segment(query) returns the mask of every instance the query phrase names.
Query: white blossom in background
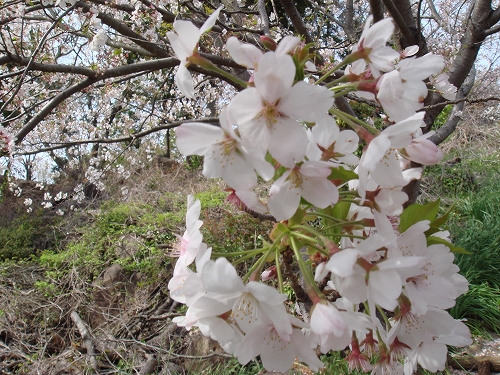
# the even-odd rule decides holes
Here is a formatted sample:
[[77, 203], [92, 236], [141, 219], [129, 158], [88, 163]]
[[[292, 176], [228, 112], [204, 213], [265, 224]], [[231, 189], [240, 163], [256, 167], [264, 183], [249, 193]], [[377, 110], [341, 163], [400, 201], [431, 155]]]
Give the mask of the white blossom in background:
[[108, 39], [108, 37], [105, 30], [103, 29], [99, 29], [89, 44], [88, 48], [92, 51], [98, 52], [106, 43]]

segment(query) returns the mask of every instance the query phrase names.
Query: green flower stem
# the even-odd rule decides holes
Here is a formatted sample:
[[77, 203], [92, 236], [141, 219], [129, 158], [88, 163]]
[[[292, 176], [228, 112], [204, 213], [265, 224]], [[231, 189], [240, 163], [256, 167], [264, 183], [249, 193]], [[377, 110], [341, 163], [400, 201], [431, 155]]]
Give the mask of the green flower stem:
[[310, 269], [302, 258], [300, 251], [300, 245], [294, 235], [290, 235], [291, 246], [295, 255], [301, 273], [304, 278], [306, 286], [306, 291], [312, 302], [315, 303], [319, 302], [322, 298], [321, 297], [323, 294], [318, 288], [313, 275]]
[[242, 80], [233, 75], [226, 71], [218, 67], [209, 60], [203, 57], [196, 53], [192, 56], [188, 58], [188, 61], [197, 65], [203, 68], [217, 73], [231, 81], [244, 87], [248, 87], [248, 82]]
[[[295, 225], [289, 229], [301, 229], [314, 235], [319, 238], [324, 237], [324, 234], [318, 231], [312, 227], [311, 226], [300, 224], [302, 225]], [[308, 238], [310, 238], [309, 236]], [[294, 234], [295, 236], [295, 233]]]
[[345, 90], [338, 92], [333, 95], [333, 98], [335, 98], [339, 97], [344, 96], [353, 91], [355, 90], [351, 90], [347, 89], [348, 90]]
[[272, 252], [273, 250], [273, 246], [271, 246], [252, 266], [248, 271], [244, 277], [243, 280], [246, 284], [248, 281], [252, 274], [261, 272], [264, 265], [269, 256]]
[[280, 253], [281, 252], [277, 251], [275, 253], [275, 261], [277, 274], [278, 282], [278, 288], [280, 293], [284, 293], [283, 282], [283, 276], [281, 270], [279, 259], [279, 255]]
[[340, 63], [336, 65], [328, 71], [320, 78], [315, 83], [319, 85], [322, 82], [327, 78], [333, 74], [341, 67], [344, 65], [351, 63], [357, 60], [358, 58], [351, 54], [347, 56]]
[[358, 239], [364, 240], [369, 237], [365, 236], [367, 237], [363, 236], [353, 235], [346, 234], [342, 234], [342, 237]]
[[257, 249], [259, 250], [255, 252], [250, 254], [247, 254], [236, 260], [231, 263], [234, 265], [236, 265], [243, 262], [260, 254], [264, 253], [265, 249]]
[[367, 124], [361, 120], [354, 116], [352, 116], [342, 111], [338, 110], [332, 107], [329, 111], [332, 115], [336, 115], [349, 125], [355, 130], [360, 126], [367, 130], [373, 134], [378, 134], [381, 132], [377, 129]]
[[[243, 279], [246, 282], [252, 274], [260, 268], [262, 268], [269, 256], [274, 250], [277, 253], [279, 253], [278, 248], [279, 250], [279, 244], [282, 238], [290, 232], [286, 231], [280, 234], [273, 243], [269, 246], [265, 252], [261, 251], [264, 255], [258, 259], [252, 266], [247, 273]], [[233, 261], [233, 265], [235, 265], [242, 262], [250, 257], [249, 255], [241, 258], [234, 262]]]
[[320, 212], [312, 212], [311, 215], [316, 216], [318, 216], [332, 221], [339, 222], [344, 222], [344, 220], [340, 219], [324, 213]]
[[219, 253], [217, 252], [212, 252], [213, 257], [219, 257], [236, 256], [244, 254], [253, 255], [264, 252], [267, 247], [263, 248], [248, 250], [244, 250], [232, 252]]
[[[340, 227], [356, 225], [362, 225], [364, 224], [363, 221], [349, 221], [351, 222], [346, 222], [337, 224], [333, 224], [322, 229], [325, 231], [327, 231], [330, 229]], [[341, 234], [337, 234], [341, 236], [343, 235]]]
[[294, 232], [293, 235], [294, 236], [299, 238], [305, 241], [309, 242], [313, 244], [317, 244], [317, 240], [306, 235], [302, 233], [298, 232]]
[[380, 306], [376, 305], [378, 312], [380, 313], [383, 318], [386, 325], [386, 330], [389, 331], [392, 327], [387, 316], [385, 312]]

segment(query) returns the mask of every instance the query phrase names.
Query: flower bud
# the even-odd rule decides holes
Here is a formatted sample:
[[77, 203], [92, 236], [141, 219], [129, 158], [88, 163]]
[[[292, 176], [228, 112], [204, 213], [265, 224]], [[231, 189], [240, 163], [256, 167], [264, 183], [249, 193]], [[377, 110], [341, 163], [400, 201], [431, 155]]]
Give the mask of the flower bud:
[[267, 49], [271, 51], [275, 51], [277, 47], [277, 43], [271, 38], [265, 35], [263, 35], [259, 37], [261, 41]]

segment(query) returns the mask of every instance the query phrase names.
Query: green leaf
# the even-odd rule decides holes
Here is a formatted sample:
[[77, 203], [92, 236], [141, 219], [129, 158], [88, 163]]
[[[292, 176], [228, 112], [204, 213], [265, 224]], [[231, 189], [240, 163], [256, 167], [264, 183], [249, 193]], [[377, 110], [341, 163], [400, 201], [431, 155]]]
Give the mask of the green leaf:
[[435, 221], [439, 208], [440, 200], [438, 199], [437, 201], [429, 203], [424, 205], [418, 204], [413, 204], [407, 207], [403, 212], [400, 217], [400, 223], [398, 228], [401, 234], [407, 230], [407, 229], [418, 222], [425, 220], [429, 220], [431, 222]]
[[334, 217], [342, 220], [346, 220], [351, 204], [351, 202], [340, 201], [334, 206], [330, 215]]
[[439, 228], [446, 223], [447, 219], [448, 221], [449, 216], [454, 209], [455, 207], [456, 203], [454, 203], [443, 216], [440, 217], [431, 222], [431, 225], [430, 223], [431, 228]]
[[344, 167], [340, 167], [336, 168], [333, 168], [331, 173], [328, 178], [330, 180], [340, 181], [341, 185], [351, 180], [358, 179], [358, 175], [354, 172], [343, 168]]
[[472, 253], [463, 248], [462, 247], [456, 246], [446, 240], [445, 239], [433, 236], [429, 236], [427, 239], [427, 246], [435, 245], [437, 244], [441, 244], [446, 246], [449, 248], [451, 252], [455, 253], [466, 254], [470, 254]]

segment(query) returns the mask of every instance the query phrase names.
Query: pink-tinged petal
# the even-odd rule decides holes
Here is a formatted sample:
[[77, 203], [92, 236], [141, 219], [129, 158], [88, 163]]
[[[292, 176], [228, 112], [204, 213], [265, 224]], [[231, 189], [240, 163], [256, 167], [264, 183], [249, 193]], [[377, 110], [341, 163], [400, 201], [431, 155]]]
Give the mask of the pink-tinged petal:
[[236, 124], [240, 125], [245, 124], [255, 119], [263, 109], [262, 100], [256, 88], [251, 87], [244, 90], [239, 93], [233, 98], [228, 107], [228, 115], [231, 119], [235, 120]]
[[180, 40], [183, 45], [184, 49], [188, 54], [187, 56], [191, 56], [197, 45], [200, 37], [202, 33], [200, 31], [191, 21], [180, 20], [176, 20], [173, 24], [174, 29], [179, 37]]
[[399, 158], [395, 150], [392, 149], [384, 155], [384, 158], [377, 162], [373, 171], [371, 171], [371, 176], [374, 181], [382, 188], [387, 188], [389, 189], [397, 187], [401, 187], [405, 186], [409, 182], [403, 176], [400, 163]]
[[278, 305], [267, 305], [265, 310], [268, 316], [272, 322], [275, 330], [278, 335], [281, 339], [285, 341], [289, 341], [292, 331], [292, 327], [290, 323], [289, 319], [287, 319], [287, 315], [286, 310], [283, 304]]
[[253, 187], [257, 184], [257, 178], [253, 166], [247, 161], [235, 150], [228, 154], [225, 152], [224, 145], [214, 145], [205, 155], [203, 170], [204, 176], [211, 178], [223, 178], [227, 184], [237, 190], [240, 189], [249, 189]]
[[393, 62], [400, 57], [400, 54], [389, 46], [385, 46], [380, 48], [374, 49], [369, 55], [370, 65], [381, 71], [386, 72], [392, 71], [394, 68]]
[[243, 203], [247, 207], [251, 210], [262, 214], [266, 212], [267, 210], [266, 206], [260, 201], [256, 193], [252, 191], [244, 190], [238, 190], [234, 192], [237, 196]]
[[258, 282], [250, 281], [245, 287], [247, 292], [252, 293], [258, 301], [268, 303], [266, 304], [280, 305], [284, 303], [287, 299], [287, 295], [279, 293], [276, 289], [268, 285]]
[[214, 262], [209, 262], [204, 266], [202, 274], [202, 279], [207, 292], [224, 295], [232, 295], [243, 291], [244, 287], [243, 283], [239, 277], [233, 265], [225, 258], [219, 258]]
[[167, 36], [173, 49], [176, 56], [181, 62], [181, 64], [185, 65], [187, 57], [191, 56], [193, 51], [192, 50], [188, 50], [186, 46], [185, 46], [180, 38], [176, 33], [172, 32], [167, 32]]
[[177, 72], [175, 76], [175, 81], [180, 91], [186, 96], [190, 98], [194, 98], [194, 86], [191, 74], [190, 73], [185, 65], [181, 64], [178, 68]]
[[188, 233], [191, 233], [195, 230], [199, 229], [203, 223], [202, 221], [198, 220], [201, 212], [201, 202], [192, 195], [188, 195], [188, 199], [186, 217], [186, 226]]
[[317, 303], [314, 307], [311, 317], [311, 330], [318, 335], [329, 335], [333, 334], [335, 336], [340, 337], [347, 331], [348, 327], [342, 316], [336, 307], [329, 303]]
[[332, 182], [327, 179], [318, 179], [320, 178], [308, 179], [303, 176], [301, 193], [302, 197], [315, 206], [321, 208], [325, 208], [337, 202], [339, 197], [338, 189]]
[[306, 337], [304, 333], [298, 329], [294, 329], [292, 335], [291, 341], [294, 345], [296, 354], [299, 361], [306, 363], [309, 368], [314, 372], [318, 372], [320, 368], [324, 368], [324, 364], [319, 360], [316, 354], [312, 348], [312, 343], [310, 337]]
[[400, 215], [403, 210], [403, 205], [408, 199], [407, 194], [401, 191], [392, 189], [381, 189], [379, 193], [376, 195], [375, 200], [376, 209], [381, 212], [387, 215], [392, 216]]
[[262, 51], [254, 45], [246, 43], [242, 43], [235, 37], [230, 37], [226, 43], [226, 47], [229, 53], [235, 62], [250, 69], [257, 69], [259, 62], [263, 55]]
[[423, 299], [418, 290], [415, 283], [410, 282], [405, 285], [405, 293], [411, 302], [411, 313], [420, 316], [422, 316], [426, 314], [428, 310], [428, 303]]
[[176, 143], [179, 150], [183, 155], [204, 155], [213, 144], [221, 142], [224, 140], [224, 133], [220, 127], [201, 123], [187, 123], [181, 125], [175, 129], [176, 137]]
[[384, 156], [386, 152], [389, 148], [391, 144], [388, 136], [382, 132], [376, 137], [371, 141], [361, 159], [360, 166], [368, 170], [373, 172], [377, 164]]
[[321, 208], [325, 208], [333, 204], [337, 203], [339, 196], [338, 190], [336, 186], [330, 181], [326, 179], [323, 180], [315, 179], [313, 180], [303, 180], [302, 185], [302, 190], [301, 194], [304, 199], [315, 206]]
[[413, 46], [406, 47], [403, 52], [401, 56], [405, 58], [410, 57], [416, 54], [419, 50], [419, 46], [417, 45], [411, 45]]
[[377, 84], [378, 91], [377, 98], [381, 103], [384, 107], [389, 106], [396, 98], [400, 98], [404, 93], [404, 89], [400, 75], [399, 71], [395, 70], [390, 72], [383, 75], [380, 79]]
[[262, 326], [257, 328], [250, 334], [244, 336], [234, 354], [237, 357], [240, 364], [244, 365], [260, 354], [260, 352], [262, 349], [262, 345], [271, 328], [267, 326]]
[[343, 154], [352, 153], [356, 151], [358, 147], [359, 143], [359, 137], [354, 131], [350, 130], [345, 130], [340, 132], [338, 136], [337, 142], [335, 146], [335, 151]]
[[391, 140], [391, 147], [396, 148], [400, 148], [404, 147], [409, 144], [412, 139], [412, 135], [420, 129], [424, 124], [423, 120], [424, 112], [419, 112], [395, 124], [390, 126], [383, 131]]
[[271, 332], [261, 344], [262, 348], [260, 353], [263, 365], [266, 370], [276, 372], [284, 372], [290, 369], [294, 362], [295, 358], [295, 353], [286, 341], [280, 340], [275, 333]]
[[205, 22], [202, 26], [199, 31], [200, 33], [200, 35], [211, 29], [215, 24], [221, 10], [222, 10], [223, 6], [221, 6], [215, 10]]
[[356, 303], [362, 303], [366, 301], [368, 297], [368, 291], [365, 278], [366, 273], [359, 265], [354, 267], [355, 274], [345, 278], [336, 277], [334, 282], [337, 289], [341, 295], [348, 295], [351, 302]]
[[413, 140], [411, 144], [404, 149], [408, 155], [409, 159], [417, 163], [424, 165], [432, 165], [438, 163], [444, 156], [442, 151], [431, 141], [427, 139], [417, 139], [419, 138]]
[[446, 345], [440, 343], [434, 342], [427, 342], [422, 344], [418, 350], [417, 360], [420, 365], [425, 369], [433, 373], [444, 370], [445, 365], [447, 357], [447, 349]]
[[383, 308], [392, 311], [396, 308], [398, 304], [397, 299], [400, 295], [402, 290], [402, 282], [398, 273], [394, 270], [377, 271], [373, 271], [369, 273], [369, 278], [368, 282], [370, 298], [377, 304]]
[[357, 249], [348, 248], [336, 253], [331, 257], [326, 266], [328, 270], [336, 275], [344, 278], [353, 275], [354, 266], [361, 253]]
[[203, 334], [205, 336], [210, 337], [220, 343], [224, 343], [234, 338], [235, 334], [235, 331], [231, 325], [227, 323], [224, 319], [217, 317], [210, 317], [206, 318], [203, 318], [198, 321], [197, 326]]
[[288, 171], [275, 182], [271, 188], [268, 203], [269, 212], [279, 221], [289, 219], [296, 211], [300, 202], [300, 190], [289, 181], [285, 181], [286, 177], [288, 177], [291, 171]]
[[284, 166], [290, 168], [294, 167], [296, 163], [303, 161], [307, 147], [307, 134], [304, 128], [297, 121], [290, 119], [281, 119], [272, 126], [268, 147], [269, 151], [278, 162]]
[[426, 79], [430, 76], [440, 73], [445, 67], [445, 61], [442, 56], [431, 54], [433, 53], [429, 53], [421, 57], [402, 60], [398, 65], [397, 68], [402, 74], [402, 78], [407, 81], [422, 81]]
[[326, 115], [318, 121], [316, 123], [312, 130], [312, 135], [314, 136], [314, 140], [320, 145], [325, 148], [329, 147], [335, 142], [336, 142], [340, 132], [340, 130], [334, 118], [328, 115]]
[[254, 74], [254, 79], [255, 85], [263, 99], [269, 103], [276, 103], [292, 87], [295, 76], [295, 65], [291, 56], [287, 55], [278, 56], [273, 52], [267, 52], [260, 60], [258, 69]]
[[279, 111], [286, 114], [291, 117], [305, 121], [314, 122], [322, 120], [332, 106], [334, 101], [332, 93], [324, 87], [310, 84], [303, 81], [299, 81], [289, 90], [284, 94], [279, 104]]
[[252, 165], [260, 176], [266, 181], [270, 180], [275, 175], [275, 170], [273, 166], [268, 162], [264, 159], [265, 155], [259, 156], [259, 150], [252, 148], [243, 147], [245, 153], [247, 158]]
[[213, 317], [218, 316], [227, 312], [231, 310], [232, 300], [220, 300], [215, 298], [211, 298], [206, 295], [202, 295], [200, 298], [196, 299], [188, 309], [186, 313], [186, 321], [185, 319], [186, 328], [189, 328], [198, 322], [199, 319], [209, 317]]
[[198, 253], [196, 256], [195, 262], [197, 273], [201, 274], [202, 270], [204, 266], [210, 259], [212, 251], [212, 248], [207, 246], [205, 243], [201, 243], [199, 248]]
[[372, 19], [371, 15], [367, 20], [361, 37], [360, 38], [360, 42], [363, 41], [363, 47], [374, 48], [384, 46], [391, 37], [394, 31], [395, 26], [391, 18], [386, 18], [377, 22], [370, 26]]
[[276, 50], [276, 55], [280, 56], [281, 55], [287, 54], [300, 43], [300, 38], [294, 36], [290, 36], [288, 35], [283, 38], [279, 43]]

